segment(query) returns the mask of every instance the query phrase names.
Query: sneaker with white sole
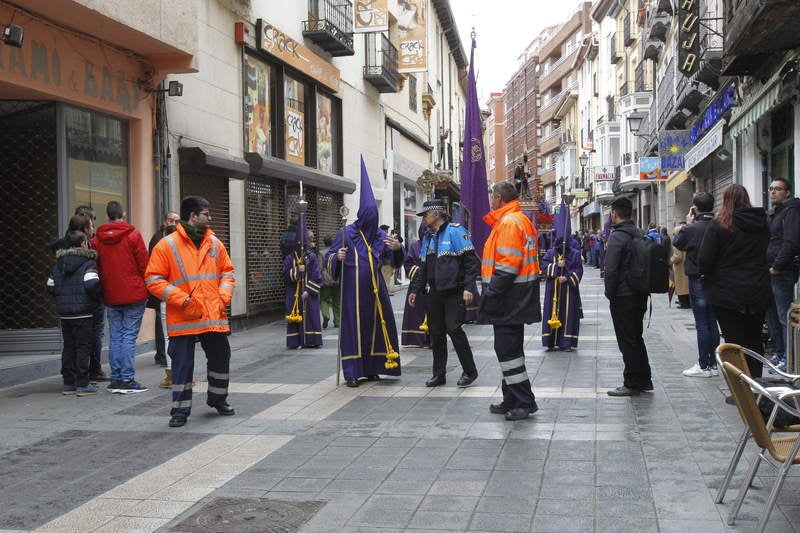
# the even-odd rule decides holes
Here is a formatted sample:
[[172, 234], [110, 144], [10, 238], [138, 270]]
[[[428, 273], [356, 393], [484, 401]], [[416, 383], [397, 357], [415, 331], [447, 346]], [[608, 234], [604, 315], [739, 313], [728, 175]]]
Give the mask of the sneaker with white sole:
[[704, 369], [700, 367], [699, 363], [695, 363], [692, 367], [682, 372], [683, 376], [690, 377], [701, 377], [708, 378], [712, 377], [712, 372], [708, 369]]
[[710, 372], [712, 377], [715, 377], [720, 375], [720, 372], [718, 368], [719, 367], [713, 366], [708, 368]]
[[126, 394], [144, 392], [148, 391], [148, 388], [137, 382], [134, 380], [129, 381], [124, 381], [118, 382], [118, 387], [110, 390], [111, 392], [121, 394]]

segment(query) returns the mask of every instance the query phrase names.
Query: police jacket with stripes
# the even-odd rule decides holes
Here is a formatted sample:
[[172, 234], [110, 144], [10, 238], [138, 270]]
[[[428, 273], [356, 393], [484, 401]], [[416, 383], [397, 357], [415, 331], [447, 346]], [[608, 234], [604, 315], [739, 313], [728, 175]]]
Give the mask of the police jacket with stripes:
[[149, 291], [155, 296], [166, 303], [167, 335], [172, 336], [183, 336], [214, 332], [226, 333], [230, 331], [225, 307], [231, 303], [235, 283], [233, 264], [223, 243], [208, 228], [198, 248], [180, 223], [176, 231], [160, 240], [153, 250], [145, 274], [145, 282]]
[[[466, 229], [458, 224], [446, 222], [435, 232], [430, 230], [424, 235], [420, 251], [420, 258], [422, 262], [421, 275], [413, 276], [408, 293], [417, 294], [423, 290], [430, 276], [426, 275], [429, 268], [433, 269], [433, 284], [436, 291], [443, 292], [465, 290], [477, 294], [477, 280], [479, 273], [479, 261], [469, 234]], [[431, 265], [427, 264], [432, 261]]]
[[55, 297], [56, 312], [61, 319], [90, 318], [102, 301], [102, 291], [96, 261], [97, 253], [87, 248], [67, 248], [56, 251], [57, 263], [53, 268], [51, 275], [47, 281], [48, 292]]

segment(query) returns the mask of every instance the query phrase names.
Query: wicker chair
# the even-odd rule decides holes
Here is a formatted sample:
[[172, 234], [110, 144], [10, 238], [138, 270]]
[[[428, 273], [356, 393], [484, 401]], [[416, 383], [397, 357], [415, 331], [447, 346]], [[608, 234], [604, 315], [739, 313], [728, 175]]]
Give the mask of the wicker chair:
[[[746, 356], [753, 357], [777, 371], [782, 378], [791, 382], [795, 388], [800, 388], [800, 376], [788, 374], [780, 371], [763, 356], [736, 344], [729, 343], [720, 345], [716, 350], [715, 357], [728, 386], [732, 391], [732, 377], [727, 374], [724, 369], [724, 362], [729, 363], [738, 368], [743, 369], [747, 373], [748, 366], [746, 360]], [[716, 496], [715, 503], [722, 503], [726, 493], [751, 434], [750, 430], [743, 414], [739, 408], [739, 413], [744, 424], [743, 430], [725, 476]], [[793, 387], [768, 387], [767, 390], [775, 394], [787, 393], [793, 391]], [[800, 432], [800, 425], [793, 425], [783, 428], [773, 428], [774, 432]], [[758, 398], [754, 401], [758, 403]]]
[[[743, 482], [735, 503], [729, 515], [727, 523], [732, 526], [753, 480], [762, 461], [773, 467], [777, 474], [756, 530], [762, 533], [790, 468], [793, 464], [800, 464], [800, 433], [789, 436], [775, 432], [772, 427], [778, 409], [783, 410], [792, 415], [800, 417], [800, 410], [786, 402], [787, 399], [800, 397], [800, 390], [780, 395], [774, 392], [769, 391], [747, 375], [744, 371], [728, 362], [724, 362], [723, 367], [728, 377], [735, 402], [760, 450], [749, 470]], [[773, 402], [775, 406], [768, 422], [765, 423], [753, 392]]]

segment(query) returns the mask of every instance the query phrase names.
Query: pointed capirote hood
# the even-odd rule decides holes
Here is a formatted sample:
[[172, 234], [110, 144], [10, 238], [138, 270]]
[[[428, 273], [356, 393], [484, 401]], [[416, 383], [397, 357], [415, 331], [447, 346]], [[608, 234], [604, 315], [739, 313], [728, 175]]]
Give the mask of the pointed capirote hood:
[[360, 195], [360, 201], [356, 220], [352, 225], [361, 230], [369, 243], [374, 240], [379, 226], [378, 220], [378, 209], [364, 161], [363, 156], [361, 156]]

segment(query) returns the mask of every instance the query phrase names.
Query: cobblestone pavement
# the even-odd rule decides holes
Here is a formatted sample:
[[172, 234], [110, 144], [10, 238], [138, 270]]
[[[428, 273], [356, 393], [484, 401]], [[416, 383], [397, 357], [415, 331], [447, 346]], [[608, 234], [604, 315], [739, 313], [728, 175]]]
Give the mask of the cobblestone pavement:
[[[540, 410], [527, 421], [509, 422], [488, 412], [488, 404], [497, 400], [500, 373], [492, 348], [491, 327], [466, 325], [481, 375], [474, 386], [463, 390], [454, 387], [460, 371], [453, 353], [446, 387], [424, 388], [430, 373], [430, 352], [417, 349], [402, 349], [403, 376], [352, 389], [335, 386], [336, 356], [335, 330], [327, 329], [322, 350], [286, 351], [282, 322], [233, 334], [231, 401], [237, 416], [221, 417], [204, 405], [202, 351], [198, 350], [196, 407], [185, 428], [168, 429], [169, 392], [155, 387], [162, 374], [149, 353], [138, 360], [137, 378], [152, 388], [146, 394], [62, 397], [57, 376], [0, 391], [0, 531], [296, 531], [388, 531], [689, 532], [726, 532], [725, 519], [745, 468], [741, 466], [724, 504], [714, 505], [714, 497], [742, 427], [734, 407], [723, 403], [724, 379], [685, 378], [680, 373], [696, 360], [692, 312], [667, 307], [666, 296], [657, 295], [646, 335], [655, 382], [655, 392], [635, 398], [609, 398], [604, 391], [621, 384], [622, 365], [597, 271], [589, 267], [582, 285], [584, 313], [580, 345], [575, 353], [542, 352], [538, 324], [527, 328], [527, 362]], [[786, 483], [770, 521], [769, 532], [800, 531], [800, 478], [796, 472]], [[743, 508], [735, 531], [753, 530], [773, 477], [765, 467]], [[399, 323], [404, 291], [392, 297]]]

